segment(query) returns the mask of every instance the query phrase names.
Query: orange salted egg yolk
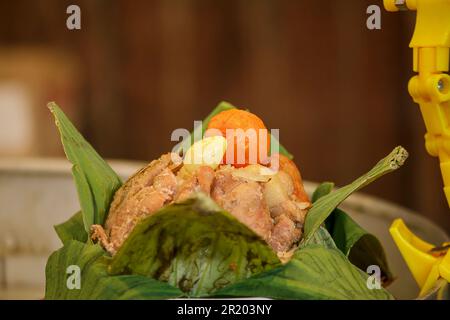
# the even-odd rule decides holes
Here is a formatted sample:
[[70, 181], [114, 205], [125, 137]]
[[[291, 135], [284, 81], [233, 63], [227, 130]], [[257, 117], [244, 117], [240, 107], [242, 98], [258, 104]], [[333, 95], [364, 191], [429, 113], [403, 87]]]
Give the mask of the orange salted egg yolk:
[[[245, 110], [233, 109], [221, 112], [213, 117], [210, 121], [207, 127], [206, 136], [215, 135], [220, 134], [226, 138], [227, 142], [227, 151], [223, 159], [223, 163], [234, 165], [236, 167], [243, 167], [249, 164], [259, 163], [260, 164], [266, 164], [268, 158], [268, 154], [270, 150], [270, 134], [263, 122], [259, 117]], [[234, 156], [230, 156], [231, 152], [230, 148], [234, 148]], [[211, 131], [210, 129], [216, 129]]]

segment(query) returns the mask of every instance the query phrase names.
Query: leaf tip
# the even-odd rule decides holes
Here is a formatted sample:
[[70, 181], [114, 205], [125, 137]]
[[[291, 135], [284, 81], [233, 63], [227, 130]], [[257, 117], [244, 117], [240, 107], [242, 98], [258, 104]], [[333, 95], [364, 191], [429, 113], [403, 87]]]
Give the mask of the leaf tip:
[[47, 103], [47, 108], [49, 108], [49, 109], [53, 114], [55, 110], [57, 108], [58, 108], [57, 104], [53, 101], [51, 101]]
[[401, 146], [399, 146], [395, 148], [391, 154], [390, 161], [390, 166], [392, 169], [396, 169], [402, 166], [405, 162], [409, 155], [408, 151], [404, 148]]

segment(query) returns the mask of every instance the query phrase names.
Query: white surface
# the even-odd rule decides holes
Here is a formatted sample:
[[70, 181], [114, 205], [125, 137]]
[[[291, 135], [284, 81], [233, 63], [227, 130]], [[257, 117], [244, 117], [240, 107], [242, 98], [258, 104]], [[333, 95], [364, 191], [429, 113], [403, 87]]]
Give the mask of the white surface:
[[30, 93], [24, 85], [18, 82], [8, 81], [0, 82], [0, 128], [2, 128], [2, 133], [0, 136], [0, 149], [2, 153], [11, 155], [16, 154], [21, 154], [28, 150], [31, 147], [32, 139], [33, 122], [32, 117], [32, 100], [30, 97]]

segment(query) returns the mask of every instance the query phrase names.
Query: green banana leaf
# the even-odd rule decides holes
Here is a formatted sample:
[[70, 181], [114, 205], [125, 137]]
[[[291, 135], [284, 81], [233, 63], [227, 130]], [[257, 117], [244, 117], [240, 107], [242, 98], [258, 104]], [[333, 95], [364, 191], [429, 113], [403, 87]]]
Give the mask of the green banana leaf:
[[312, 203], [315, 203], [320, 198], [329, 194], [333, 191], [334, 187], [334, 183], [332, 182], [323, 182], [316, 188], [312, 195], [311, 199]]
[[[367, 270], [368, 266], [373, 265], [379, 265], [382, 275], [382, 284], [387, 285], [395, 279], [389, 267], [384, 249], [377, 237], [365, 230], [360, 226], [346, 213], [339, 209], [335, 209], [325, 221], [325, 226], [330, 233], [336, 245], [349, 259], [353, 264], [362, 270]], [[330, 182], [326, 182], [319, 185], [314, 192], [312, 198], [313, 203], [322, 197], [330, 193], [334, 187], [334, 183]]]
[[[193, 129], [195, 130], [190, 134], [190, 139], [187, 139], [180, 144], [175, 150], [175, 152], [179, 153], [183, 150], [187, 150], [192, 143], [194, 142], [194, 138], [198, 136], [202, 137], [211, 119], [216, 115], [222, 112], [228, 110], [235, 109], [237, 108], [230, 103], [223, 101], [218, 104], [208, 116], [203, 120], [202, 124], [203, 125]], [[293, 155], [287, 151], [287, 149], [281, 145], [277, 139], [271, 134], [271, 146], [274, 146], [277, 142], [279, 149], [279, 153], [284, 155], [290, 159], [293, 159]]]
[[334, 299], [338, 300], [393, 299], [390, 293], [383, 289], [369, 289], [367, 285], [368, 275], [350, 263], [346, 256], [337, 248], [325, 228], [321, 227], [311, 236], [309, 243], [304, 243], [287, 264], [269, 271], [254, 276], [226, 287], [216, 292], [213, 296], [222, 297], [266, 297], [276, 299]]
[[113, 196], [115, 192], [122, 184], [121, 180], [108, 164], [102, 159], [94, 149], [83, 137], [77, 130], [59, 107], [53, 101], [47, 105], [54, 116], [56, 124], [60, 133], [62, 143], [68, 160], [73, 164], [72, 171], [76, 186], [81, 207], [85, 231], [89, 232], [91, 224], [102, 224], [105, 220]]
[[68, 243], [68, 242], [72, 240], [76, 240], [80, 242], [86, 242], [88, 238], [88, 234], [84, 228], [83, 218], [81, 210], [70, 218], [65, 222], [58, 225], [54, 226], [54, 228], [58, 236], [64, 245]]
[[304, 241], [308, 241], [313, 234], [334, 210], [342, 202], [349, 196], [382, 176], [395, 170], [402, 166], [408, 156], [407, 150], [400, 146], [394, 149], [390, 154], [380, 161], [367, 173], [348, 185], [341, 188], [318, 199], [309, 211], [305, 220], [304, 233]]
[[[107, 268], [110, 260], [104, 256], [105, 253], [99, 245], [87, 244], [76, 241], [68, 241], [62, 248], [54, 252], [49, 258], [46, 267], [46, 280], [45, 299], [53, 300], [70, 299], [144, 299], [163, 299], [180, 297], [183, 293], [176, 288], [162, 282], [145, 277], [132, 275], [120, 276], [112, 276], [107, 273]], [[79, 287], [67, 285], [72, 283], [71, 277], [79, 277]], [[74, 267], [78, 269], [79, 273], [73, 269]]]
[[334, 211], [327, 220], [327, 228], [331, 234], [337, 246], [349, 259], [356, 266], [363, 270], [367, 270], [368, 266], [373, 265], [378, 265], [381, 271], [383, 284], [386, 285], [393, 281], [394, 277], [389, 267], [384, 249], [377, 237], [369, 233], [361, 227], [346, 213], [339, 209], [335, 209]]
[[335, 243], [333, 239], [330, 235], [328, 231], [325, 227], [321, 226], [314, 234], [311, 238], [309, 242], [304, 242], [300, 243], [299, 247], [296, 251], [295, 254], [299, 254], [298, 253], [301, 249], [314, 244], [323, 246], [324, 248], [331, 249], [337, 249], [336, 243]]
[[280, 261], [275, 253], [260, 237], [230, 214], [218, 207], [208, 196], [200, 194], [182, 203], [169, 205], [150, 217], [146, 218], [136, 226], [125, 242], [113, 258], [110, 268], [111, 274], [138, 274], [161, 280], [178, 287], [192, 297], [207, 295], [229, 284], [275, 267], [279, 265]]

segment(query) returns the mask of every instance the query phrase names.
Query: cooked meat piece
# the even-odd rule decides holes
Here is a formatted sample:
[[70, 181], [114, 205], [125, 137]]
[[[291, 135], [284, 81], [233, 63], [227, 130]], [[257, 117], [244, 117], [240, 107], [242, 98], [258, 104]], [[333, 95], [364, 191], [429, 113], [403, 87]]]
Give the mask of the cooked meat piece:
[[213, 169], [211, 167], [207, 166], [202, 166], [198, 169], [197, 176], [198, 181], [200, 188], [200, 190], [209, 196], [210, 194], [212, 185], [215, 177], [215, 173]]
[[308, 208], [310, 207], [310, 202], [304, 190], [300, 175], [294, 163], [283, 156], [277, 155], [274, 157], [279, 157], [279, 171], [264, 186], [264, 198], [270, 210], [271, 217], [275, 219], [275, 222], [269, 242], [273, 249], [279, 253], [289, 250], [300, 238], [302, 228]]
[[[92, 238], [100, 240], [101, 244], [111, 253], [114, 253], [122, 244], [139, 220], [155, 212], [172, 200], [177, 190], [177, 181], [175, 175], [167, 168], [175, 163], [171, 159], [176, 159], [176, 155], [170, 154], [163, 155], [160, 159], [154, 161], [131, 177], [115, 194], [105, 225], [104, 234], [100, 230], [101, 226], [96, 225], [92, 226]], [[104, 235], [109, 239], [106, 242]]]
[[153, 183], [152, 187], [157, 191], [162, 194], [168, 199], [172, 199], [174, 195], [177, 190], [177, 180], [175, 176], [172, 172], [172, 171], [166, 168], [159, 174], [155, 177]]
[[306, 216], [307, 210], [307, 206], [306, 208], [302, 206], [302, 203], [299, 203], [293, 200], [287, 200], [271, 208], [270, 211], [272, 218], [276, 218], [281, 215], [284, 214], [290, 218], [294, 222], [303, 225]]
[[270, 216], [269, 211], [265, 203], [261, 185], [257, 182], [233, 177], [229, 166], [217, 171], [212, 193], [212, 198], [223, 208], [228, 211], [240, 221], [245, 224], [264, 239], [268, 240], [270, 236], [270, 232], [272, 227], [272, 220]]
[[211, 187], [213, 183], [214, 177], [214, 170], [208, 166], [202, 166], [192, 175], [186, 175], [183, 171], [177, 176], [178, 182], [180, 186], [177, 194], [174, 200], [176, 202], [181, 202], [185, 200], [191, 196], [195, 193], [201, 191], [209, 196], [211, 191]]
[[268, 241], [269, 245], [277, 252], [284, 252], [289, 250], [295, 242], [299, 241], [302, 233], [300, 229], [296, 227], [295, 223], [288, 217], [284, 213], [275, 219], [275, 225], [274, 225], [270, 239]]
[[285, 173], [280, 171], [272, 177], [264, 186], [264, 197], [267, 204], [270, 210], [284, 202], [290, 200], [289, 196], [293, 193], [293, 188], [289, 188], [289, 184], [292, 185], [292, 179]]
[[155, 177], [171, 164], [171, 153], [162, 155], [159, 159], [153, 161], [145, 167], [140, 170], [128, 179], [126, 183], [115, 193], [105, 225], [105, 229], [109, 230], [111, 226], [119, 224], [124, 217], [120, 214], [122, 212], [120, 208], [124, 203], [124, 200], [132, 197], [146, 186], [151, 186]]
[[303, 224], [307, 210], [310, 206], [310, 202], [299, 202], [296, 196], [293, 180], [288, 174], [283, 171], [279, 171], [276, 175], [273, 176], [271, 180], [264, 185], [264, 197], [266, 202], [269, 207], [272, 218], [275, 218], [282, 214], [286, 214], [290, 219], [297, 223]]
[[177, 193], [174, 198], [175, 203], [176, 202], [181, 202], [187, 199], [193, 195], [195, 193], [199, 191], [198, 180], [196, 176], [191, 176], [190, 178], [179, 180], [179, 188]]
[[305, 216], [310, 205], [309, 199], [303, 189], [300, 175], [294, 163], [280, 155], [280, 170], [275, 174], [267, 168], [258, 165], [248, 166], [244, 168], [238, 169], [229, 165], [223, 165], [215, 170], [208, 166], [200, 166], [193, 173], [182, 166], [181, 160], [177, 155], [169, 153], [152, 162], [129, 179], [115, 194], [104, 229], [99, 225], [92, 225], [92, 239], [98, 240], [107, 251], [114, 255], [139, 221], [171, 203], [184, 201], [198, 191], [208, 195], [220, 206], [250, 228], [270, 245], [280, 257], [286, 260], [291, 254], [295, 244], [300, 240]]
[[293, 192], [297, 198], [301, 202], [309, 202], [309, 198], [307, 194], [304, 189], [301, 175], [295, 163], [285, 156], [280, 154], [275, 154], [271, 156], [271, 162], [278, 161], [279, 166], [278, 167], [279, 171], [285, 172], [291, 177], [293, 185]]
[[101, 225], [92, 225], [91, 228], [91, 239], [98, 241], [103, 246], [105, 250], [112, 254], [116, 252], [116, 250], [112, 244], [109, 240], [108, 236], [106, 235], [105, 231]]

